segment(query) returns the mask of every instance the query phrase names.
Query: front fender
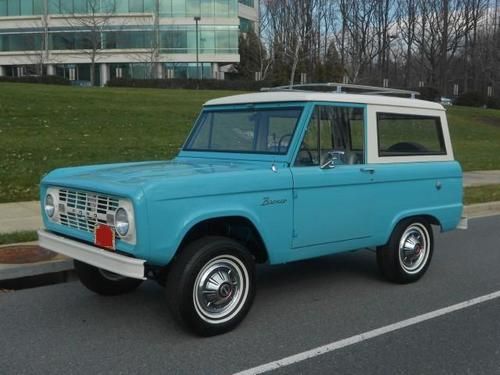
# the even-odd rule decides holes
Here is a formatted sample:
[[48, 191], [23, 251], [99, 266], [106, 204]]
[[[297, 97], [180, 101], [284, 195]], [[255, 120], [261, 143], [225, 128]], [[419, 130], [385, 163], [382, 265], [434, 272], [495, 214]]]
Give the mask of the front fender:
[[[199, 223], [206, 220], [224, 217], [235, 216], [242, 217], [250, 221], [258, 231], [268, 252], [269, 262], [273, 263], [282, 261], [291, 245], [291, 234], [293, 211], [293, 204], [290, 190], [283, 190], [263, 193], [259, 192], [219, 196], [202, 197], [150, 202], [148, 209], [150, 217], [149, 234], [151, 245], [148, 262], [160, 266], [168, 264], [175, 254], [189, 230]], [[262, 206], [262, 198], [268, 196], [274, 199], [283, 199], [285, 203], [274, 206]]]

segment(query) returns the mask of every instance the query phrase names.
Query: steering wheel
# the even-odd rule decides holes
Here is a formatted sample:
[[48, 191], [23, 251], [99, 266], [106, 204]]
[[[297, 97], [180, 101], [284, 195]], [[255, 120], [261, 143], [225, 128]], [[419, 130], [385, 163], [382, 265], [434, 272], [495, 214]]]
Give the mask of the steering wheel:
[[281, 149], [283, 141], [288, 138], [292, 139], [292, 134], [286, 134], [282, 136], [281, 136], [278, 143], [278, 153], [281, 153]]
[[392, 145], [386, 150], [389, 152], [419, 152], [423, 153], [428, 151], [426, 147], [418, 143], [414, 142], [401, 142]]

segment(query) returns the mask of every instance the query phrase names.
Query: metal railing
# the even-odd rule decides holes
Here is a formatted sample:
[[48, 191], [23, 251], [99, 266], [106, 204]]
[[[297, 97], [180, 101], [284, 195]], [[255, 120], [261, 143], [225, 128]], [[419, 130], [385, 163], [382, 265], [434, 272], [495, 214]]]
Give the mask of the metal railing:
[[340, 83], [330, 82], [332, 83], [316, 83], [298, 84], [281, 86], [266, 88], [262, 88], [261, 91], [271, 92], [274, 91], [313, 91], [324, 92], [347, 93], [353, 93], [369, 95], [390, 95], [409, 96], [413, 99], [421, 93], [416, 91], [372, 86], [363, 85]]

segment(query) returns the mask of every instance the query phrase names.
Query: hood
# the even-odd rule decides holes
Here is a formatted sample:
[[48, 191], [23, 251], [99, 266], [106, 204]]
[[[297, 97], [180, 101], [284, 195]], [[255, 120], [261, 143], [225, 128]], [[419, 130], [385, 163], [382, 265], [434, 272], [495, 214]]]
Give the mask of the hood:
[[196, 186], [199, 193], [201, 186], [210, 186], [219, 185], [224, 181], [226, 190], [234, 190], [226, 185], [238, 186], [238, 179], [254, 178], [262, 173], [274, 174], [271, 168], [272, 162], [251, 162], [203, 159], [195, 159], [191, 160], [186, 158], [178, 160], [134, 163], [99, 165], [59, 169], [52, 172], [43, 179], [42, 184], [47, 185], [64, 186], [106, 193], [131, 196], [144, 191], [171, 191], [174, 186], [178, 196], [183, 190], [186, 194], [191, 186]]

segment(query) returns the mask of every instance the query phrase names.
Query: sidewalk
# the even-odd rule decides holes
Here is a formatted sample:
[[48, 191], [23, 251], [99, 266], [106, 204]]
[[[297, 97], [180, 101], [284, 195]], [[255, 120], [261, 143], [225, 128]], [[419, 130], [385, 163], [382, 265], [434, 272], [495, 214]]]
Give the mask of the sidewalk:
[[[0, 204], [0, 234], [10, 233], [17, 231], [33, 231], [39, 229], [42, 225], [39, 202], [35, 201], [31, 202], [24, 202]], [[500, 170], [492, 171], [476, 171], [464, 173], [464, 187], [468, 187], [495, 184], [500, 184]]]
[[33, 231], [38, 229], [42, 226], [42, 222], [40, 212], [40, 206], [38, 201], [33, 201], [31, 202], [20, 202], [0, 204], [0, 234], [10, 233], [20, 231]]
[[495, 184], [500, 184], [500, 170], [492, 170], [490, 171], [478, 171], [464, 172], [464, 176], [463, 183], [464, 187], [468, 187], [488, 185]]

